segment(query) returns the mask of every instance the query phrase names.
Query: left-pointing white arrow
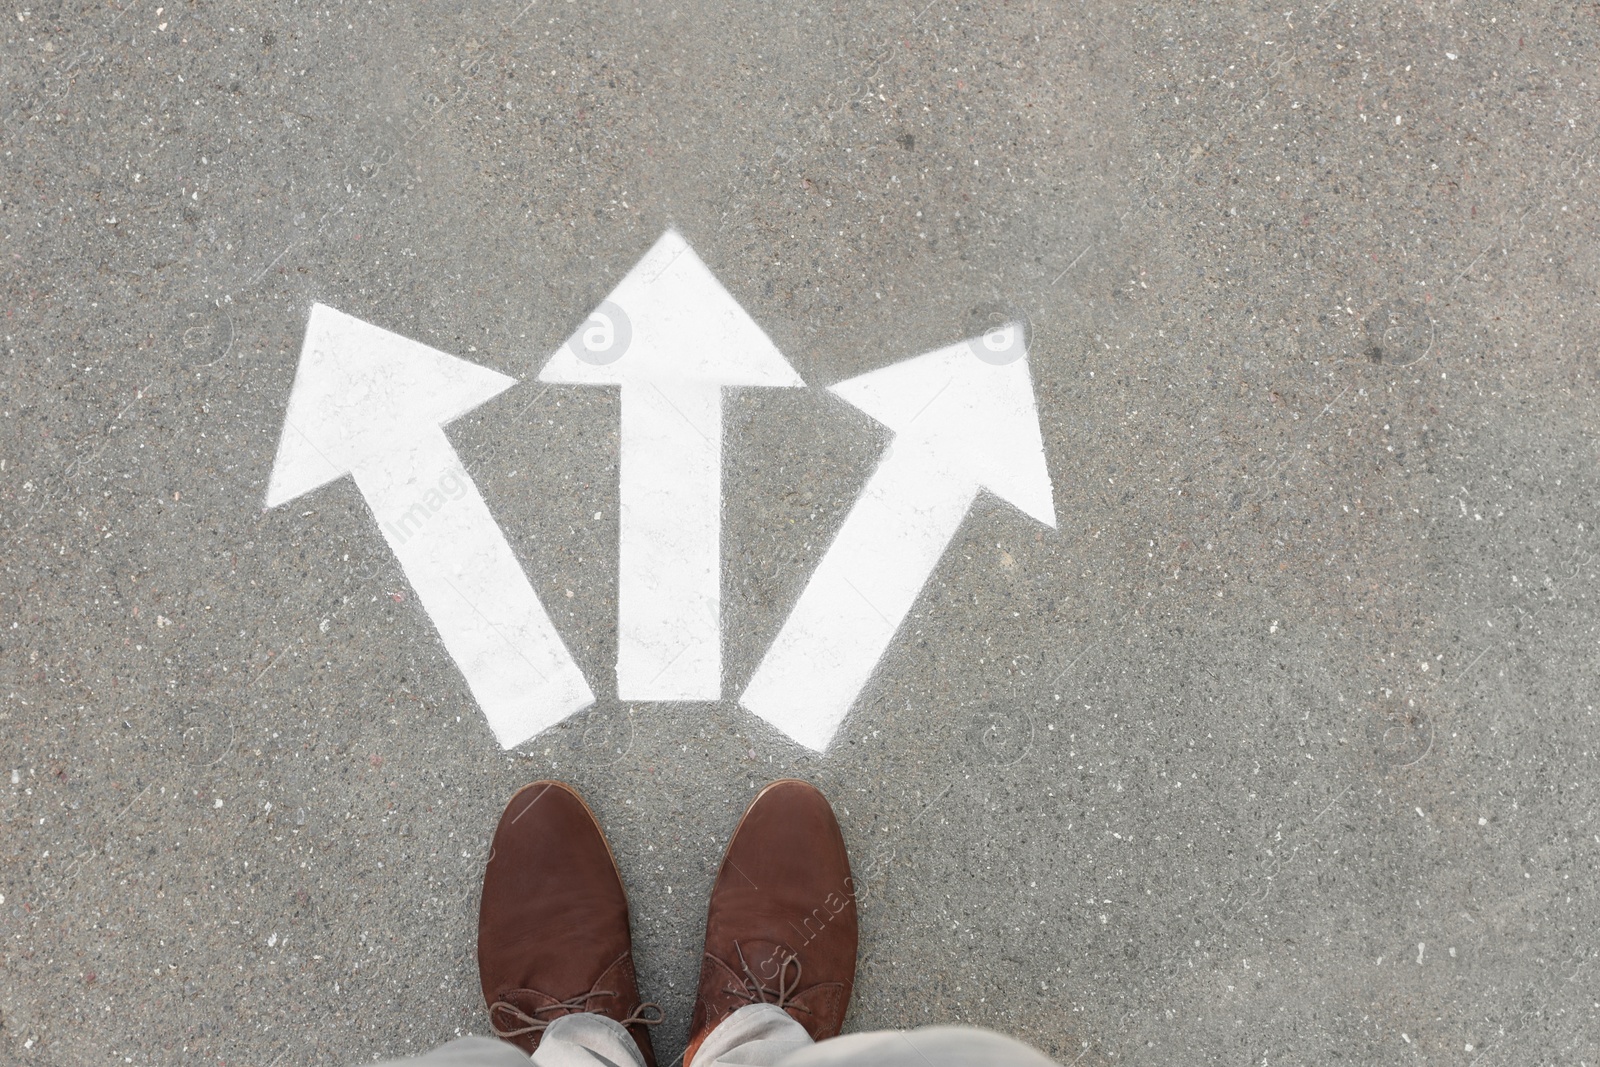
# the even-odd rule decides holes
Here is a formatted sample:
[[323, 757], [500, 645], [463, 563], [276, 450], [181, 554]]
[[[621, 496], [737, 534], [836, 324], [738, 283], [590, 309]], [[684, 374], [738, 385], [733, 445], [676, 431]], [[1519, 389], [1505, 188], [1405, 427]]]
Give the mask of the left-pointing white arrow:
[[514, 380], [318, 304], [313, 306], [265, 503], [272, 508], [350, 473], [501, 744], [509, 749], [590, 704], [594, 697], [441, 427], [514, 384]]
[[539, 373], [543, 382], [621, 385], [619, 600], [617, 680], [619, 698], [639, 700], [716, 700], [721, 694], [720, 544], [723, 388], [747, 386], [800, 386], [804, 383], [761, 329], [722, 286], [679, 234], [668, 230]]

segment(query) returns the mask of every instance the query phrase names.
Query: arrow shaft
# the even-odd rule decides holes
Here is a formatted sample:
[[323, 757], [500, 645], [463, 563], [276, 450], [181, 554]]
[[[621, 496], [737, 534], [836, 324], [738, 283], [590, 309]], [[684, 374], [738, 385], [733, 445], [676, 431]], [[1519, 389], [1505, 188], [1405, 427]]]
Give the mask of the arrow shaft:
[[630, 700], [717, 700], [721, 694], [720, 549], [722, 415], [721, 387], [713, 384], [667, 384], [640, 382], [623, 384], [621, 400], [621, 435], [618, 659], [618, 697]]
[[802, 743], [820, 752], [831, 740], [961, 524], [978, 490], [974, 482], [953, 473], [927, 451], [892, 448], [867, 484], [740, 699], [744, 706]]
[[490, 512], [442, 430], [434, 426], [355, 467], [352, 472], [387, 541], [503, 746], [510, 748], [592, 703], [592, 694]]

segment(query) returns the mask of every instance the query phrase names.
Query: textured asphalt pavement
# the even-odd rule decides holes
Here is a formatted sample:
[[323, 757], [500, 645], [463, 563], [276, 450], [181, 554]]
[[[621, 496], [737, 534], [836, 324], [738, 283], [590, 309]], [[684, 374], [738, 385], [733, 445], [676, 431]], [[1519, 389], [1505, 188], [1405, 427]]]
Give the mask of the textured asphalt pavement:
[[[802, 775], [834, 798], [862, 882], [862, 964], [849, 1029], [964, 1021], [1022, 1036], [1066, 1064], [1600, 1063], [1600, 794], [1597, 418], [1600, 390], [1597, 9], [1581, 4], [835, 4], [146, 3], [18, 6], [0, 21], [0, 1061], [10, 1064], [341, 1064], [415, 1051], [486, 1026], [473, 960], [478, 880], [499, 808], [527, 780], [571, 780], [604, 820], [631, 891], [642, 986], [670, 1015], [655, 1037], [663, 1062], [683, 1048], [710, 876], [743, 805], [771, 777]], [[268, 513], [261, 505], [307, 318], [317, 301], [520, 380], [448, 432], [599, 698], [593, 709], [503, 753], [348, 478]], [[669, 225], [684, 236], [813, 388], [734, 393], [726, 404], [724, 700], [710, 704], [621, 703], [615, 698], [617, 393], [538, 383], [538, 368]], [[997, 309], [1024, 315], [1060, 528], [980, 498], [828, 754], [809, 754], [740, 709], [735, 700], [888, 442], [884, 432], [819, 387], [967, 337]]]

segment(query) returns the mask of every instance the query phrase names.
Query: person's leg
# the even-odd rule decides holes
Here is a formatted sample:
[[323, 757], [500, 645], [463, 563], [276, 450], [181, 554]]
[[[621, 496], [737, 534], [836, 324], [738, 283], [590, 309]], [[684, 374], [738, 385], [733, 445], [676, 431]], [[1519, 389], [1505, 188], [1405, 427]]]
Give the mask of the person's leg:
[[803, 1026], [773, 1004], [756, 1004], [737, 1009], [706, 1036], [688, 1067], [1058, 1067], [1056, 1063], [1022, 1042], [990, 1031], [965, 1027], [931, 1027], [908, 1031], [881, 1031], [852, 1034], [814, 1042]]
[[726, 1017], [704, 1037], [686, 1067], [773, 1067], [793, 1052], [813, 1046], [814, 1042], [803, 1026], [775, 1004], [757, 1003], [739, 1008]]
[[1046, 1057], [1018, 1041], [985, 1031], [946, 1027], [904, 1032], [891, 1031], [838, 1037], [854, 984], [857, 943], [855, 888], [841, 831], [824, 796], [808, 783], [788, 779], [768, 785], [752, 802], [730, 840], [711, 892], [701, 974], [684, 1067], [1056, 1067]]
[[798, 1049], [776, 1062], [770, 1067], [1058, 1067], [1056, 1063], [1024, 1043], [990, 1031], [965, 1027], [928, 1027], [909, 1031], [881, 1031], [846, 1035], [817, 1043], [809, 1048]]
[[485, 871], [479, 915], [478, 954], [481, 983], [492, 1031], [499, 1040], [478, 1037], [456, 1040], [421, 1056], [391, 1062], [398, 1067], [546, 1067], [655, 1067], [647, 1027], [660, 1022], [660, 1008], [640, 1000], [633, 964], [627, 900], [609, 845], [592, 813], [574, 790], [560, 782], [539, 781], [518, 791], [507, 805], [494, 835]]
[[533, 1056], [507, 1041], [481, 1037], [460, 1038], [420, 1056], [386, 1062], [375, 1067], [547, 1067], [645, 1067], [645, 1062], [634, 1039], [622, 1024], [608, 1017], [593, 1013], [577, 1013], [558, 1017], [542, 1031], [542, 1038]]
[[839, 1034], [853, 987], [858, 935], [854, 885], [842, 833], [827, 801], [813, 785], [796, 780], [782, 780], [765, 787], [750, 805], [731, 837], [711, 891], [701, 972], [685, 1058], [687, 1067], [705, 1067], [712, 1063], [764, 1067], [789, 1050]]
[[[510, 801], [494, 834], [484, 876], [477, 945], [481, 983], [493, 1034], [532, 1055], [553, 1035], [565, 1033], [573, 1040], [558, 1045], [578, 1058], [568, 1059], [565, 1051], [553, 1050], [547, 1067], [610, 1061], [620, 1067], [655, 1067], [647, 1027], [659, 1021], [659, 1007], [641, 1003], [631, 953], [628, 902], [612, 853], [593, 814], [570, 786], [547, 780], [523, 788]], [[636, 1050], [629, 1058], [581, 1043], [585, 1034], [605, 1043], [617, 1032], [630, 1034]], [[590, 1052], [597, 1052], [606, 1059], [596, 1062]]]
[[621, 1023], [608, 1017], [593, 1013], [579, 1013], [558, 1018], [550, 1024], [531, 1060], [532, 1067], [647, 1067], [635, 1040]]

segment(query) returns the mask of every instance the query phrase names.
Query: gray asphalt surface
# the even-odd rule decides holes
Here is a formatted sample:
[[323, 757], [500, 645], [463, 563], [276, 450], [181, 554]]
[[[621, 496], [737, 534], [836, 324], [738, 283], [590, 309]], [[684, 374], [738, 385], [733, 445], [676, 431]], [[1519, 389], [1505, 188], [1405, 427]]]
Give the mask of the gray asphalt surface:
[[[5, 17], [0, 62], [0, 257], [4, 302], [0, 453], [0, 1062], [23, 1064], [340, 1064], [405, 1053], [486, 1028], [473, 957], [479, 877], [494, 819], [517, 786], [546, 775], [575, 782], [604, 820], [632, 893], [642, 986], [670, 1015], [655, 1037], [663, 1062], [683, 1048], [710, 877], [742, 806], [767, 779], [799, 774], [833, 796], [864, 886], [862, 962], [850, 1029], [965, 1021], [1027, 1038], [1066, 1064], [1591, 1063], [1600, 1059], [1597, 623], [1597, 11], [1592, 5], [1335, 3], [1298, 6], [1083, 4], [219, 4], [20, 5]], [[502, 753], [348, 478], [271, 513], [261, 506], [307, 316], [315, 300], [521, 379], [448, 432], [598, 695], [592, 710]], [[739, 393], [726, 404], [725, 700], [705, 705], [624, 704], [615, 699], [616, 391], [538, 384], [537, 368], [669, 225], [679, 229], [813, 388]], [[817, 388], [963, 338], [996, 307], [1024, 314], [1061, 526], [1050, 531], [988, 497], [974, 508], [830, 752], [809, 754], [737, 707], [740, 691], [887, 443], [869, 419]]]

